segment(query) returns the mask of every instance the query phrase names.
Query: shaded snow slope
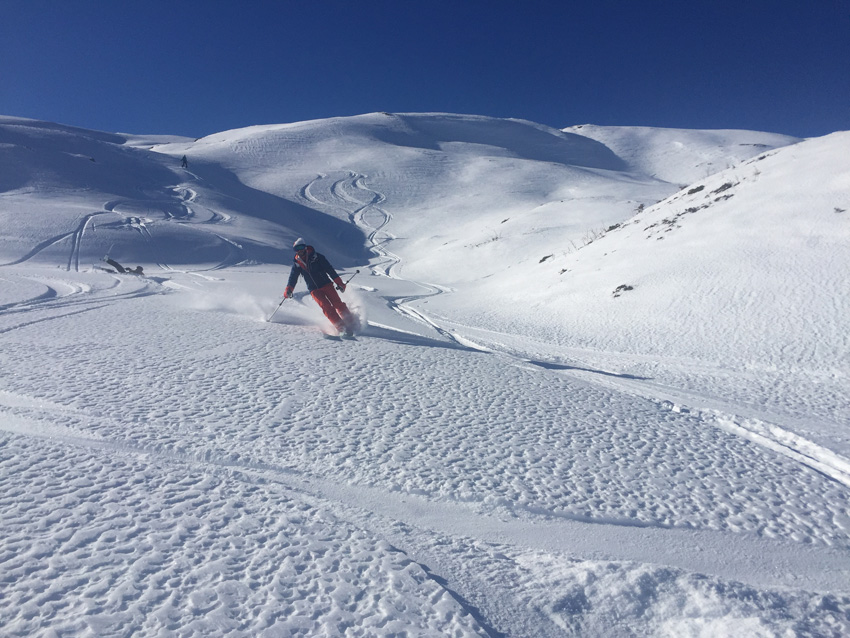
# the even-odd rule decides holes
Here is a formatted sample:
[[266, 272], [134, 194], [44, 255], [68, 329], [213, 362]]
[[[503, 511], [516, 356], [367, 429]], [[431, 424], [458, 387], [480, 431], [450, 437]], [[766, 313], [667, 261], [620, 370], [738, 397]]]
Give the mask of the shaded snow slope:
[[28, 262], [59, 263], [72, 270], [89, 268], [108, 252], [119, 261], [167, 270], [188, 265], [214, 269], [248, 261], [282, 262], [281, 248], [288, 248], [295, 237], [317, 227], [356, 247], [349, 253], [363, 258], [362, 236], [348, 225], [291, 201], [243, 185], [235, 176], [219, 166], [193, 162], [189, 169], [181, 168], [179, 159], [168, 158], [145, 147], [152, 138], [102, 133], [17, 118], [0, 118], [0, 224], [15, 231], [0, 236], [0, 265]]
[[[365, 225], [379, 229], [373, 240], [391, 240], [393, 253], [403, 255], [406, 277], [432, 281], [439, 272], [442, 287], [473, 287], [484, 278], [501, 273], [507, 264], [530, 259], [535, 261], [582, 244], [602, 230], [631, 216], [639, 206], [653, 204], [677, 191], [680, 185], [647, 175], [644, 166], [629, 170], [628, 161], [603, 144], [584, 135], [560, 131], [526, 121], [446, 114], [376, 114], [273, 126], [258, 126], [215, 134], [191, 144], [159, 145], [157, 151], [217, 163], [237, 175], [246, 185], [293, 200], [349, 222], [366, 213]], [[748, 158], [766, 147], [790, 143], [788, 137], [732, 132], [719, 138], [704, 134], [703, 148], [715, 140], [729, 156]], [[339, 243], [332, 232], [317, 229], [324, 249], [335, 252]], [[670, 167], [703, 162], [702, 157], [669, 157]], [[745, 141], [757, 137], [764, 146], [744, 147]]]
[[609, 127], [590, 125], [580, 125], [564, 129], [565, 132], [586, 136], [603, 144], [614, 152], [631, 169], [662, 180], [684, 186], [736, 165], [766, 151], [800, 142], [799, 138], [770, 133], [738, 130], [709, 130], [663, 129], [648, 127]]

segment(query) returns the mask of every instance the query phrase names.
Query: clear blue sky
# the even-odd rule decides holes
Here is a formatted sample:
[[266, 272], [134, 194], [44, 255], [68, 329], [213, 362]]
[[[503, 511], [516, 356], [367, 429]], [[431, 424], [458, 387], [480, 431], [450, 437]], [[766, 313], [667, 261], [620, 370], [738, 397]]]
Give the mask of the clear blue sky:
[[850, 0], [548, 0], [236, 0], [0, 0], [0, 113], [114, 132], [176, 134], [195, 137], [247, 125], [289, 122], [378, 111], [467, 113], [528, 119], [560, 128], [576, 124], [631, 125], [694, 128], [742, 128], [810, 137], [850, 128]]

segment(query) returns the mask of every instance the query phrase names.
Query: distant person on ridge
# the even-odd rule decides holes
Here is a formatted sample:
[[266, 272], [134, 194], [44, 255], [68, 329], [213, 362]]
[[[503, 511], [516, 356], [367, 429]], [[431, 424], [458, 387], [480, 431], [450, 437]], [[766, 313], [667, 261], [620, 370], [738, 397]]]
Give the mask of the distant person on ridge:
[[187, 168], [188, 166], [188, 160], [185, 154], [182, 158], [181, 162], [181, 166], [184, 168]]
[[344, 292], [347, 287], [326, 258], [306, 243], [304, 239], [298, 238], [293, 245], [295, 252], [294, 261], [284, 294], [284, 298], [291, 298], [299, 277], [303, 275], [306, 284], [313, 298], [318, 304], [325, 315], [339, 332], [348, 335], [352, 334], [357, 327], [357, 320], [339, 296], [336, 290]]

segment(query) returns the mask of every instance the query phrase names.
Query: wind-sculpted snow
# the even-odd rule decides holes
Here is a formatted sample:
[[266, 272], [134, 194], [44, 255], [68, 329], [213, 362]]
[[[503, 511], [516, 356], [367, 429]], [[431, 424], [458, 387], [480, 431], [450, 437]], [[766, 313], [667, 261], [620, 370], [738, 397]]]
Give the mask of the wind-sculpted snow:
[[[311, 364], [291, 355], [310, 333], [269, 332], [261, 324], [231, 325], [227, 343], [209, 344], [206, 336], [216, 327], [205, 314], [190, 317], [198, 337], [188, 336], [178, 326], [187, 319], [180, 313], [157, 313], [157, 330], [149, 336], [135, 332], [127, 345], [101, 336], [95, 348], [89, 339], [63, 346], [77, 351], [76, 365], [39, 382], [49, 397], [76, 396], [75, 402], [105, 401], [77, 406], [100, 415], [89, 427], [100, 436], [144, 449], [177, 450], [182, 454], [303, 470], [372, 486], [507, 509], [619, 524], [712, 529], [847, 546], [850, 520], [846, 490], [821, 475], [720, 430], [710, 418], [672, 411], [660, 403], [604, 390], [571, 378], [567, 367], [533, 365], [440, 342], [398, 343], [392, 333], [350, 344], [312, 344]], [[29, 354], [31, 372], [20, 372], [5, 385], [12, 392], [26, 392], [50, 365], [49, 353], [42, 359]], [[123, 335], [128, 322], [110, 308], [99, 311], [101, 331], [114, 322], [116, 335]], [[39, 329], [53, 343], [64, 341], [59, 333], [50, 335], [52, 323]], [[24, 356], [13, 342], [6, 356]], [[105, 398], [91, 397], [90, 388], [98, 388]], [[235, 322], [216, 316], [215, 324]]]
[[[6, 636], [66, 635], [226, 635], [479, 636], [484, 634], [463, 607], [420, 566], [382, 540], [357, 529], [272, 483], [244, 477], [240, 472], [217, 472], [86, 445], [83, 438], [72, 444], [5, 435], [0, 460], [5, 480], [0, 502], [4, 517], [0, 550], [3, 632]], [[33, 501], [20, 499], [25, 494], [38, 495]]]
[[[485, 635], [508, 582], [524, 584], [510, 605], [532, 605], [541, 635], [559, 635], [552, 627], [611, 626], [590, 608], [620, 609], [634, 626], [646, 621], [643, 613], [625, 608], [577, 574], [593, 573], [604, 584], [604, 568], [575, 560], [570, 548], [587, 558], [614, 560], [625, 590], [633, 577], [661, 593], [640, 595], [643, 609], [679, 590], [714, 598], [720, 626], [744, 609], [755, 625], [784, 626], [769, 601], [798, 606], [817, 628], [837, 620], [834, 612], [815, 613], [805, 594], [747, 594], [742, 586], [695, 579], [674, 569], [633, 571], [624, 562], [647, 558], [768, 587], [798, 581], [829, 588], [845, 569], [850, 522], [846, 488], [828, 477], [718, 428], [717, 422], [577, 379], [568, 366], [465, 348], [440, 338], [373, 326], [354, 343], [327, 342], [297, 320], [312, 309], [296, 301], [281, 310], [278, 325], [255, 321], [240, 313], [191, 310], [181, 301], [189, 288], [213, 297], [224, 283], [175, 274], [162, 284], [93, 274], [52, 280], [56, 294], [46, 298], [30, 276], [16, 280], [17, 297], [4, 296], [2, 369], [6, 371], [0, 396], [4, 487], [0, 562], [10, 635], [39, 635], [48, 629], [110, 634], [128, 631], [244, 635], [284, 632], [316, 635]], [[708, 550], [750, 555], [751, 538], [758, 541], [761, 562], [741, 569], [667, 554], [665, 547], [707, 545]], [[456, 580], [458, 565], [448, 568], [449, 590], [424, 567], [450, 560], [426, 529], [436, 530], [465, 554], [461, 569], [480, 573], [473, 581]], [[472, 528], [491, 542], [517, 538], [496, 552], [482, 552]], [[667, 616], [665, 622], [686, 624], [688, 604]], [[488, 599], [471, 601], [491, 578], [499, 580]], [[622, 546], [594, 527], [624, 531]], [[616, 371], [585, 369], [584, 375], [618, 379]], [[801, 551], [799, 562], [786, 572], [779, 566]], [[829, 605], [844, 610], [850, 602], [836, 598]], [[560, 572], [553, 590], [542, 586]], [[830, 569], [819, 558], [830, 549]]]
[[[850, 634], [850, 461], [848, 456], [846, 240], [847, 175], [843, 133], [777, 150], [739, 149], [743, 142], [782, 146], [782, 139], [747, 132], [693, 133], [694, 147], [666, 157], [658, 151], [683, 132], [592, 129], [583, 140], [526, 122], [459, 116], [376, 115], [229, 131], [197, 141], [98, 134], [11, 118], [0, 118], [0, 130], [20, 135], [0, 149], [21, 162], [3, 185], [0, 287], [0, 635], [187, 636], [842, 636]], [[342, 296], [364, 327], [353, 340], [323, 339], [330, 327], [302, 284], [282, 302], [294, 236], [306, 236], [351, 281]], [[54, 151], [82, 137], [87, 147], [150, 163], [151, 190], [127, 191], [128, 175], [90, 191]], [[706, 168], [686, 164], [732, 157], [745, 162], [682, 190], [661, 177]], [[106, 252], [147, 275], [120, 274], [96, 260]], [[631, 167], [620, 171], [602, 141]]]

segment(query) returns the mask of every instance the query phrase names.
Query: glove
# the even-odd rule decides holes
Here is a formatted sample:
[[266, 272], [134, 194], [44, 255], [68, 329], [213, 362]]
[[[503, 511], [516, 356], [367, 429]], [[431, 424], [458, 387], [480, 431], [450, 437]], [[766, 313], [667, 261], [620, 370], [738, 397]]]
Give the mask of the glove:
[[342, 282], [341, 278], [337, 277], [334, 281], [336, 285], [337, 290], [341, 292], [345, 292], [346, 288], [346, 285]]
[[284, 294], [284, 298], [291, 298], [293, 294], [293, 288], [288, 286], [285, 290]]

